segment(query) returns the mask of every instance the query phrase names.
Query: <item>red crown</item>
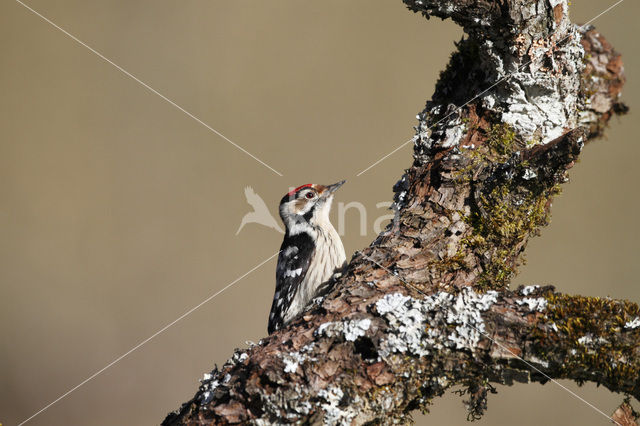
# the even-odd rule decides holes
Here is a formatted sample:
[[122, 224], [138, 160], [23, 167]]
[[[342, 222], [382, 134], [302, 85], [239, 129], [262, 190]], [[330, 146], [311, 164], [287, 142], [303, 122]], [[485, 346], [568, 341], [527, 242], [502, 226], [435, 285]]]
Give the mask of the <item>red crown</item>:
[[291, 196], [298, 192], [299, 190], [308, 187], [310, 187], [314, 184], [307, 184], [300, 186], [296, 188], [288, 193], [287, 192], [287, 196]]

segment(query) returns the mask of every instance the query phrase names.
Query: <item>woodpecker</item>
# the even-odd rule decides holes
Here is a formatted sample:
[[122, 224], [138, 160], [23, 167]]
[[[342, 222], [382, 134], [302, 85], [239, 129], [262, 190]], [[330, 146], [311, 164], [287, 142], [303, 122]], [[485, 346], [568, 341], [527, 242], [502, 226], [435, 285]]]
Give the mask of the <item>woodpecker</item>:
[[281, 328], [301, 313], [312, 299], [317, 296], [319, 290], [344, 266], [346, 258], [342, 241], [329, 219], [329, 215], [335, 191], [344, 184], [345, 180], [331, 185], [306, 184], [296, 188], [285, 195], [280, 202], [279, 212], [286, 229], [278, 260], [276, 271], [276, 287], [268, 323], [269, 334]]

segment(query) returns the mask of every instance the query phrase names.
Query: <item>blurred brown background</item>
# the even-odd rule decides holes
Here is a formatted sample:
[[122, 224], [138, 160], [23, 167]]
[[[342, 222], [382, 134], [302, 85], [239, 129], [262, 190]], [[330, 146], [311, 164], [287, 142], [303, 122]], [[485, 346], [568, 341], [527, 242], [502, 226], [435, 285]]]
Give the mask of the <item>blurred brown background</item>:
[[[391, 199], [391, 186], [411, 162], [411, 143], [359, 178], [354, 175], [411, 137], [416, 113], [421, 110], [462, 31], [450, 22], [428, 21], [406, 10], [400, 1], [339, 1], [307, 2], [276, 0], [268, 2], [111, 0], [98, 2], [29, 0], [28, 4], [284, 174], [276, 175], [15, 2], [10, 0], [0, 3], [0, 132], [0, 423], [17, 424], [278, 250], [281, 234], [252, 223], [235, 235], [243, 215], [250, 211], [243, 189], [250, 184], [275, 212], [278, 201], [290, 186], [310, 182], [331, 183], [343, 178], [349, 182], [338, 194], [337, 201], [361, 201], [369, 210], [368, 235], [360, 237], [355, 209], [348, 217], [344, 242], [349, 256], [374, 238], [372, 220], [386, 212], [374, 205]], [[624, 97], [633, 109], [630, 116], [613, 121], [605, 139], [589, 145], [554, 208], [552, 223], [528, 248], [528, 262], [515, 284], [552, 283], [565, 292], [640, 300], [637, 219], [639, 207], [637, 184], [639, 146], [636, 142], [635, 100], [640, 97], [636, 19], [640, 10], [639, 2], [628, 0], [594, 22], [624, 56], [628, 80]], [[226, 360], [233, 348], [264, 336], [274, 283], [273, 260], [31, 421], [35, 425], [153, 425], [194, 394], [201, 374]], [[605, 424], [606, 419], [554, 384], [500, 387], [480, 425]], [[418, 424], [467, 425], [460, 396], [436, 399], [430, 417], [415, 416]], [[581, 388], [566, 385], [609, 414], [623, 398], [589, 384]], [[573, 20], [585, 23], [615, 1], [576, 0], [571, 7]]]

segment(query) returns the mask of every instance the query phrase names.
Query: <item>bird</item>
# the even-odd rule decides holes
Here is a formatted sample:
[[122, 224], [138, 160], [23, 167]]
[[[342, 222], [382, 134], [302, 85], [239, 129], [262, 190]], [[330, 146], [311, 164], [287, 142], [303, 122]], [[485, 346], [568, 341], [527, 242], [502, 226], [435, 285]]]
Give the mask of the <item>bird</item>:
[[279, 210], [280, 216], [285, 227], [284, 239], [281, 245], [276, 270], [276, 286], [268, 322], [268, 333], [271, 334], [287, 325], [304, 310], [311, 300], [326, 290], [335, 274], [339, 274], [346, 261], [345, 251], [339, 235], [329, 220], [329, 215], [335, 191], [345, 183], [344, 180], [331, 185], [307, 184], [298, 187], [287, 193], [280, 201]]
[[274, 229], [283, 234], [284, 232], [276, 220], [271, 214], [263, 199], [254, 191], [252, 187], [247, 186], [244, 191], [247, 202], [253, 207], [254, 211], [245, 214], [241, 221], [241, 223], [236, 233], [237, 236], [247, 223], [257, 223]]

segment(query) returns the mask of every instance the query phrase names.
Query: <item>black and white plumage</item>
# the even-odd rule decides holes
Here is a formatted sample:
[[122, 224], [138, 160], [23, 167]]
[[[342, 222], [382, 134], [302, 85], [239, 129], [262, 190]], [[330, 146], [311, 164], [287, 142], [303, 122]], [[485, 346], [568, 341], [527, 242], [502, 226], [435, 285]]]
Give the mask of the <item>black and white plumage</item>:
[[276, 271], [276, 287], [268, 324], [269, 334], [283, 327], [303, 311], [308, 304], [317, 294], [319, 289], [333, 277], [344, 265], [346, 258], [343, 245], [339, 236], [329, 219], [329, 215], [334, 193], [345, 181], [326, 186], [322, 185], [309, 184], [298, 187], [283, 197], [280, 203], [280, 215], [286, 229], [285, 235], [279, 255]]

